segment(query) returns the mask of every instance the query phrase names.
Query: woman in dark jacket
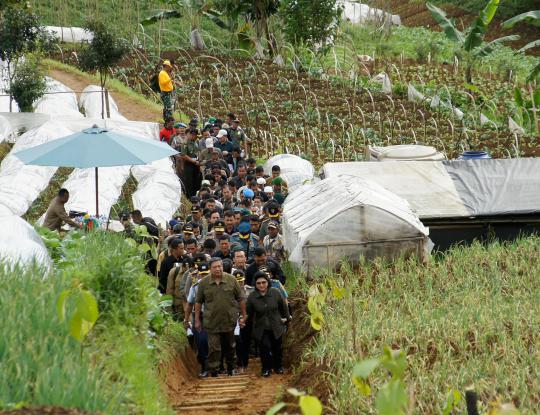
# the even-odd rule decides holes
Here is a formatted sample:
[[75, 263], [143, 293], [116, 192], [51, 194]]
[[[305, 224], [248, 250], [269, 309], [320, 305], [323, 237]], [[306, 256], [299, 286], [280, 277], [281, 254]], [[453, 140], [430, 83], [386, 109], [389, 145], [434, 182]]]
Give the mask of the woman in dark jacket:
[[282, 361], [282, 336], [285, 331], [285, 324], [290, 318], [285, 300], [277, 289], [270, 287], [269, 279], [266, 273], [258, 272], [255, 276], [255, 291], [250, 294], [247, 301], [247, 307], [248, 319], [252, 319], [253, 327], [252, 335], [258, 343], [262, 367], [262, 376], [266, 377], [270, 376], [271, 370], [278, 374], [283, 374]]

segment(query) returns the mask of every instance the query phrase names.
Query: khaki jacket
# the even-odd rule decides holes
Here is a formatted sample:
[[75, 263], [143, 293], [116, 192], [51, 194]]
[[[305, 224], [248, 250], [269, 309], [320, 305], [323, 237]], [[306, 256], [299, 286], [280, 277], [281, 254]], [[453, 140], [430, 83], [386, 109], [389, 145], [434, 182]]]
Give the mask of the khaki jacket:
[[46, 212], [44, 221], [43, 226], [48, 228], [53, 231], [55, 230], [60, 231], [63, 221], [73, 226], [78, 227], [78, 225], [75, 221], [70, 218], [65, 209], [64, 204], [59, 201], [58, 197], [55, 197], [51, 202]]

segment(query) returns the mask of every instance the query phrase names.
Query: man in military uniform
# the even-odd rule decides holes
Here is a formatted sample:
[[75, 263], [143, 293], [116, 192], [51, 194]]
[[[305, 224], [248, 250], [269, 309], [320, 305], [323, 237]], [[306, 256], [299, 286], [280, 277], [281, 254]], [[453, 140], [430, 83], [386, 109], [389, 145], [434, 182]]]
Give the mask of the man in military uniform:
[[181, 257], [182, 261], [177, 261], [170, 271], [168, 275], [165, 294], [172, 296], [173, 299], [172, 310], [174, 318], [180, 321], [184, 318], [185, 296], [181, 286], [182, 280], [185, 272], [189, 271], [191, 262], [191, 259], [185, 255]]
[[264, 208], [265, 212], [265, 217], [262, 222], [260, 228], [259, 232], [259, 236], [263, 241], [268, 232], [268, 225], [272, 220], [279, 223], [280, 217], [280, 207], [278, 203], [274, 201], [271, 201], [266, 204]]
[[247, 139], [244, 131], [240, 126], [240, 120], [236, 118], [233, 121], [231, 127], [229, 131], [229, 139], [234, 146], [245, 149]]
[[264, 237], [263, 242], [263, 246], [268, 256], [276, 260], [280, 265], [285, 259], [285, 255], [284, 248], [282, 240], [282, 236], [279, 232], [279, 222], [272, 220], [268, 222], [267, 228], [268, 234]]
[[197, 291], [195, 307], [195, 330], [201, 331], [202, 327], [201, 311], [204, 304], [204, 327], [208, 334], [209, 353], [208, 358], [208, 367], [213, 377], [217, 376], [220, 364], [222, 350], [227, 364], [227, 374], [231, 377], [234, 373], [234, 368], [236, 364], [234, 330], [238, 320], [238, 312], [240, 308], [241, 317], [239, 323], [241, 328], [245, 326], [246, 316], [246, 307], [245, 298], [239, 285], [235, 278], [231, 275], [223, 272], [222, 260], [214, 257], [210, 262], [210, 275], [199, 282]]
[[[190, 277], [191, 285], [188, 292], [187, 298], [186, 311], [184, 319], [184, 327], [187, 329], [191, 324], [193, 307], [196, 301], [197, 293], [200, 282], [205, 277], [207, 277], [210, 271], [207, 263], [200, 263], [197, 268], [194, 268], [190, 273]], [[201, 330], [194, 330], [194, 338], [197, 351], [197, 359], [201, 367], [199, 377], [208, 377], [208, 334], [205, 329], [203, 316], [204, 310], [201, 310]]]
[[248, 261], [249, 263], [253, 259], [254, 251], [258, 247], [259, 243], [259, 237], [251, 232], [251, 226], [249, 222], [243, 221], [238, 226], [238, 231], [232, 235], [230, 240], [232, 245], [236, 244], [239, 248], [245, 252]]
[[200, 176], [200, 164], [198, 158], [198, 152], [199, 152], [197, 140], [198, 130], [195, 128], [190, 128], [187, 132], [187, 143], [182, 147], [181, 154], [184, 166], [182, 179], [185, 187], [186, 194], [190, 197], [195, 195], [200, 186], [201, 179]]

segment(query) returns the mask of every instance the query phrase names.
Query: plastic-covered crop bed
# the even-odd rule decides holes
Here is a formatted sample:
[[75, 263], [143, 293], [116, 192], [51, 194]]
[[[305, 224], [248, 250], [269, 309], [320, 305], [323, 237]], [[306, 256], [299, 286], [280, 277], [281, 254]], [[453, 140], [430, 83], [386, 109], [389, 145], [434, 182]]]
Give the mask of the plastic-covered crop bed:
[[14, 215], [8, 216], [0, 216], [0, 227], [2, 230], [2, 237], [0, 240], [0, 261], [5, 261], [9, 264], [13, 265], [16, 263], [27, 265], [31, 264], [34, 260], [39, 264], [50, 267], [50, 258], [47, 250], [41, 238], [37, 233], [34, 228], [21, 218]]
[[24, 214], [28, 209], [31, 204], [47, 186], [50, 180], [57, 169], [56, 167], [49, 167], [25, 165], [13, 154], [18, 151], [35, 146], [73, 133], [60, 122], [54, 121], [48, 121], [38, 128], [29, 131], [20, 136], [9, 154], [4, 159], [0, 165], [0, 215], [5, 214], [10, 214], [19, 216]]
[[[101, 87], [96, 85], [90, 85], [85, 88], [81, 94], [79, 102], [81, 109], [83, 109], [87, 118], [102, 118], [102, 104]], [[105, 117], [116, 120], [127, 120], [127, 118], [120, 114], [116, 103], [111, 94], [108, 95], [110, 117], [108, 117], [105, 111]], [[105, 95], [102, 99], [105, 100]]]
[[153, 162], [149, 165], [136, 166], [132, 167], [131, 171], [133, 175], [138, 182], [138, 187], [132, 198], [134, 207], [142, 212], [144, 216], [152, 217], [156, 222], [164, 227], [171, 218], [175, 211], [179, 208], [181, 201], [181, 187], [179, 179], [173, 169], [172, 162], [170, 159], [164, 159]]

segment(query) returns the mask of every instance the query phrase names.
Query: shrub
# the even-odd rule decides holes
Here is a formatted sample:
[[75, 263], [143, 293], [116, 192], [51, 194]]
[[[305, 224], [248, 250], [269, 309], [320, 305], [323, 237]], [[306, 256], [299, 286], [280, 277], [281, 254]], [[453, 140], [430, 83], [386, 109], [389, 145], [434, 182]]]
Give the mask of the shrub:
[[18, 66], [8, 91], [17, 103], [21, 112], [33, 112], [33, 103], [43, 96], [46, 90], [46, 84], [45, 77], [42, 71], [39, 67], [35, 59], [30, 58], [18, 65]]

